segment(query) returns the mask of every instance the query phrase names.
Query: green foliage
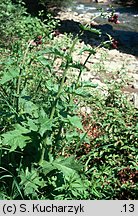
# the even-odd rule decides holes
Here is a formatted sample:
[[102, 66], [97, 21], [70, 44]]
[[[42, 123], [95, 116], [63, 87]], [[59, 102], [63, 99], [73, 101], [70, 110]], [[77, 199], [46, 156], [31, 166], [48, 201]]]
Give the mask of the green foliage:
[[30, 137], [28, 136], [23, 136], [28, 133], [29, 133], [29, 130], [28, 130], [20, 125], [16, 125], [15, 130], [7, 132], [3, 135], [3, 143], [6, 147], [7, 144], [7, 146], [11, 146], [10, 149], [10, 151], [14, 151], [18, 146], [21, 150], [22, 149], [26, 146], [26, 144], [30, 139]]
[[[20, 45], [19, 41], [26, 42], [33, 39], [41, 34], [44, 38], [49, 35], [58, 23], [54, 20], [50, 14], [47, 14], [46, 19], [43, 20], [43, 22], [37, 17], [32, 17], [26, 12], [26, 8], [22, 6], [22, 2], [18, 4], [12, 4], [11, 0], [7, 1], [3, 0], [0, 6], [1, 13], [0, 17], [0, 21], [2, 24], [0, 27], [1, 36], [2, 40], [1, 42], [1, 46], [3, 46], [3, 43], [7, 46], [11, 45], [12, 46], [15, 41], [19, 44], [17, 45], [20, 46]], [[41, 13], [40, 16], [41, 18]]]
[[[117, 90], [116, 87], [112, 90], [112, 84], [109, 88], [109, 93], [105, 101], [104, 101], [97, 106], [98, 102], [91, 99], [89, 100], [91, 107], [93, 111], [93, 115], [91, 121], [95, 122], [92, 127], [94, 132], [93, 137], [91, 141], [91, 150], [84, 158], [88, 160], [87, 165], [87, 174], [90, 179], [94, 182], [94, 190], [92, 189], [91, 193], [95, 198], [104, 199], [113, 199], [118, 198], [127, 199], [131, 197], [131, 199], [136, 199], [135, 193], [137, 192], [137, 159], [138, 149], [137, 151], [138, 135], [137, 126], [138, 114], [137, 110], [135, 110], [127, 100], [125, 96], [121, 92], [121, 90]], [[100, 100], [100, 96], [98, 96], [98, 100]], [[125, 173], [125, 171], [128, 167], [128, 169]]]
[[[42, 22], [39, 18], [31, 17], [20, 4], [15, 6], [10, 1], [3, 1], [1, 5], [2, 11], [1, 20], [6, 20], [6, 24], [1, 25], [1, 29], [5, 36], [4, 38], [5, 46], [0, 46], [3, 53], [1, 57], [0, 68], [0, 181], [0, 198], [5, 199], [113, 199], [137, 199], [137, 167], [138, 159], [137, 155], [138, 131], [138, 112], [128, 100], [121, 91], [123, 83], [113, 82], [107, 80], [108, 94], [104, 95], [97, 89], [97, 85], [89, 81], [81, 81], [81, 76], [86, 68], [86, 64], [90, 57], [95, 55], [97, 48], [90, 48], [85, 46], [79, 51], [79, 55], [83, 55], [84, 51], [89, 54], [83, 64], [74, 60], [73, 55], [78, 43], [78, 37], [75, 38], [71, 35], [65, 35], [59, 40], [54, 40], [52, 32], [54, 28], [58, 23], [49, 14], [47, 19]], [[90, 107], [92, 112], [91, 114], [81, 113], [81, 106]], [[72, 80], [71, 71], [75, 71]], [[10, 19], [6, 19], [7, 13]], [[59, 65], [57, 68], [57, 61], [59, 61]], [[65, 47], [65, 52], [63, 49], [63, 44]], [[81, 31], [85, 30], [84, 26]], [[125, 81], [124, 77], [120, 77]], [[8, 41], [10, 37], [12, 40]]]

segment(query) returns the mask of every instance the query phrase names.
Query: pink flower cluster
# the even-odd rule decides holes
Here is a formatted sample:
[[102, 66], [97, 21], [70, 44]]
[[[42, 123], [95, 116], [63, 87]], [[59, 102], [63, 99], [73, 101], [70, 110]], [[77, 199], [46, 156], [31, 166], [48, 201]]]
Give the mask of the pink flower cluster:
[[118, 47], [118, 41], [114, 39], [113, 39], [112, 43], [112, 47], [115, 49], [119, 48]]
[[119, 24], [121, 22], [118, 20], [118, 16], [119, 15], [116, 14], [112, 15], [112, 16], [108, 18], [108, 22], [113, 22], [111, 23]]

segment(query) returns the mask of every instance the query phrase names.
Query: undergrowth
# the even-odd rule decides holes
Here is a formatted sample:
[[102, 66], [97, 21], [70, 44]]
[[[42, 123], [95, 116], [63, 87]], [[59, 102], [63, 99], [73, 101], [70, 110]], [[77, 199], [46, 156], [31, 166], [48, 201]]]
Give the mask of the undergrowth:
[[[79, 41], [79, 36], [65, 35], [56, 42], [54, 29], [58, 26], [58, 22], [48, 14], [47, 19], [42, 21], [38, 18], [29, 15], [21, 4], [17, 5], [12, 4], [10, 0], [7, 1], [3, 0], [1, 6], [1, 11], [0, 20], [2, 21], [1, 30], [2, 34], [0, 70], [0, 199], [7, 199], [87, 199], [137, 199], [138, 189], [138, 152], [137, 148], [138, 138], [138, 112], [127, 98], [122, 92], [121, 89], [125, 82], [124, 77], [121, 77], [121, 82], [106, 79], [107, 91], [99, 90], [98, 86], [90, 81], [83, 81], [81, 78], [82, 74], [86, 69], [86, 64], [90, 57], [94, 57], [98, 49], [96, 48], [85, 46], [79, 51], [80, 57], [85, 51], [87, 54], [86, 60], [82, 63], [73, 59], [74, 52], [77, 48], [77, 44]], [[90, 112], [83, 112], [81, 107], [89, 108]], [[80, 33], [81, 35], [85, 29], [85, 26]], [[96, 35], [101, 33], [95, 31]]]

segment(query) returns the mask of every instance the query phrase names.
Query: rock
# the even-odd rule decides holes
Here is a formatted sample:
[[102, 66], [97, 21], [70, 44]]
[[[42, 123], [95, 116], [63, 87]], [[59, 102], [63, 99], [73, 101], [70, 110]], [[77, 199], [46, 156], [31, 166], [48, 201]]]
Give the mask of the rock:
[[87, 12], [85, 15], [85, 17], [90, 18], [92, 18], [93, 17], [91, 13]]
[[74, 16], [78, 16], [78, 13], [76, 12], [73, 13]]
[[108, 94], [108, 90], [107, 85], [98, 79], [92, 79], [94, 78], [90, 79], [93, 84], [97, 84], [98, 85], [97, 88], [103, 95], [107, 96]]
[[138, 110], [138, 93], [134, 93], [133, 98], [133, 100], [135, 108], [137, 108]]
[[72, 9], [71, 8], [67, 8], [66, 12], [67, 11], [68, 12], [72, 12]]
[[81, 113], [85, 114], [88, 113], [86, 114], [91, 114], [92, 111], [90, 107], [81, 107], [81, 110], [80, 108]]
[[93, 2], [101, 3], [105, 3], [109, 1], [110, 0], [93, 0]]
[[85, 17], [82, 21], [81, 19], [82, 24], [85, 24], [83, 25], [88, 24], [91, 22], [91, 19], [86, 17], [86, 19]]
[[79, 13], [78, 18], [83, 18], [84, 16], [84, 14], [80, 14]]
[[138, 79], [136, 79], [135, 81], [134, 79], [134, 84], [133, 84], [135, 89], [138, 89]]

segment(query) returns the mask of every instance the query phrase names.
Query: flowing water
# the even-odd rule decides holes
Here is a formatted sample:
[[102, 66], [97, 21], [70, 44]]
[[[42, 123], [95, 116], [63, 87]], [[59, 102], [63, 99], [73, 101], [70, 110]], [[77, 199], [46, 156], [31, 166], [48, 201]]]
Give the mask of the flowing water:
[[[114, 25], [114, 29], [123, 30], [125, 31], [138, 32], [138, 8], [134, 6], [125, 6], [125, 7], [120, 5], [114, 4], [112, 4], [112, 5], [115, 10], [115, 14], [116, 12], [119, 16], [120, 25]], [[104, 11], [111, 11], [111, 4], [107, 3], [76, 3], [76, 4], [73, 9], [77, 12], [80, 13], [91, 13], [95, 16], [99, 14], [101, 13], [97, 10], [103, 7]], [[97, 21], [101, 23], [102, 24], [106, 24], [107, 22], [108, 24], [107, 19], [100, 18], [96, 18], [95, 21]]]

